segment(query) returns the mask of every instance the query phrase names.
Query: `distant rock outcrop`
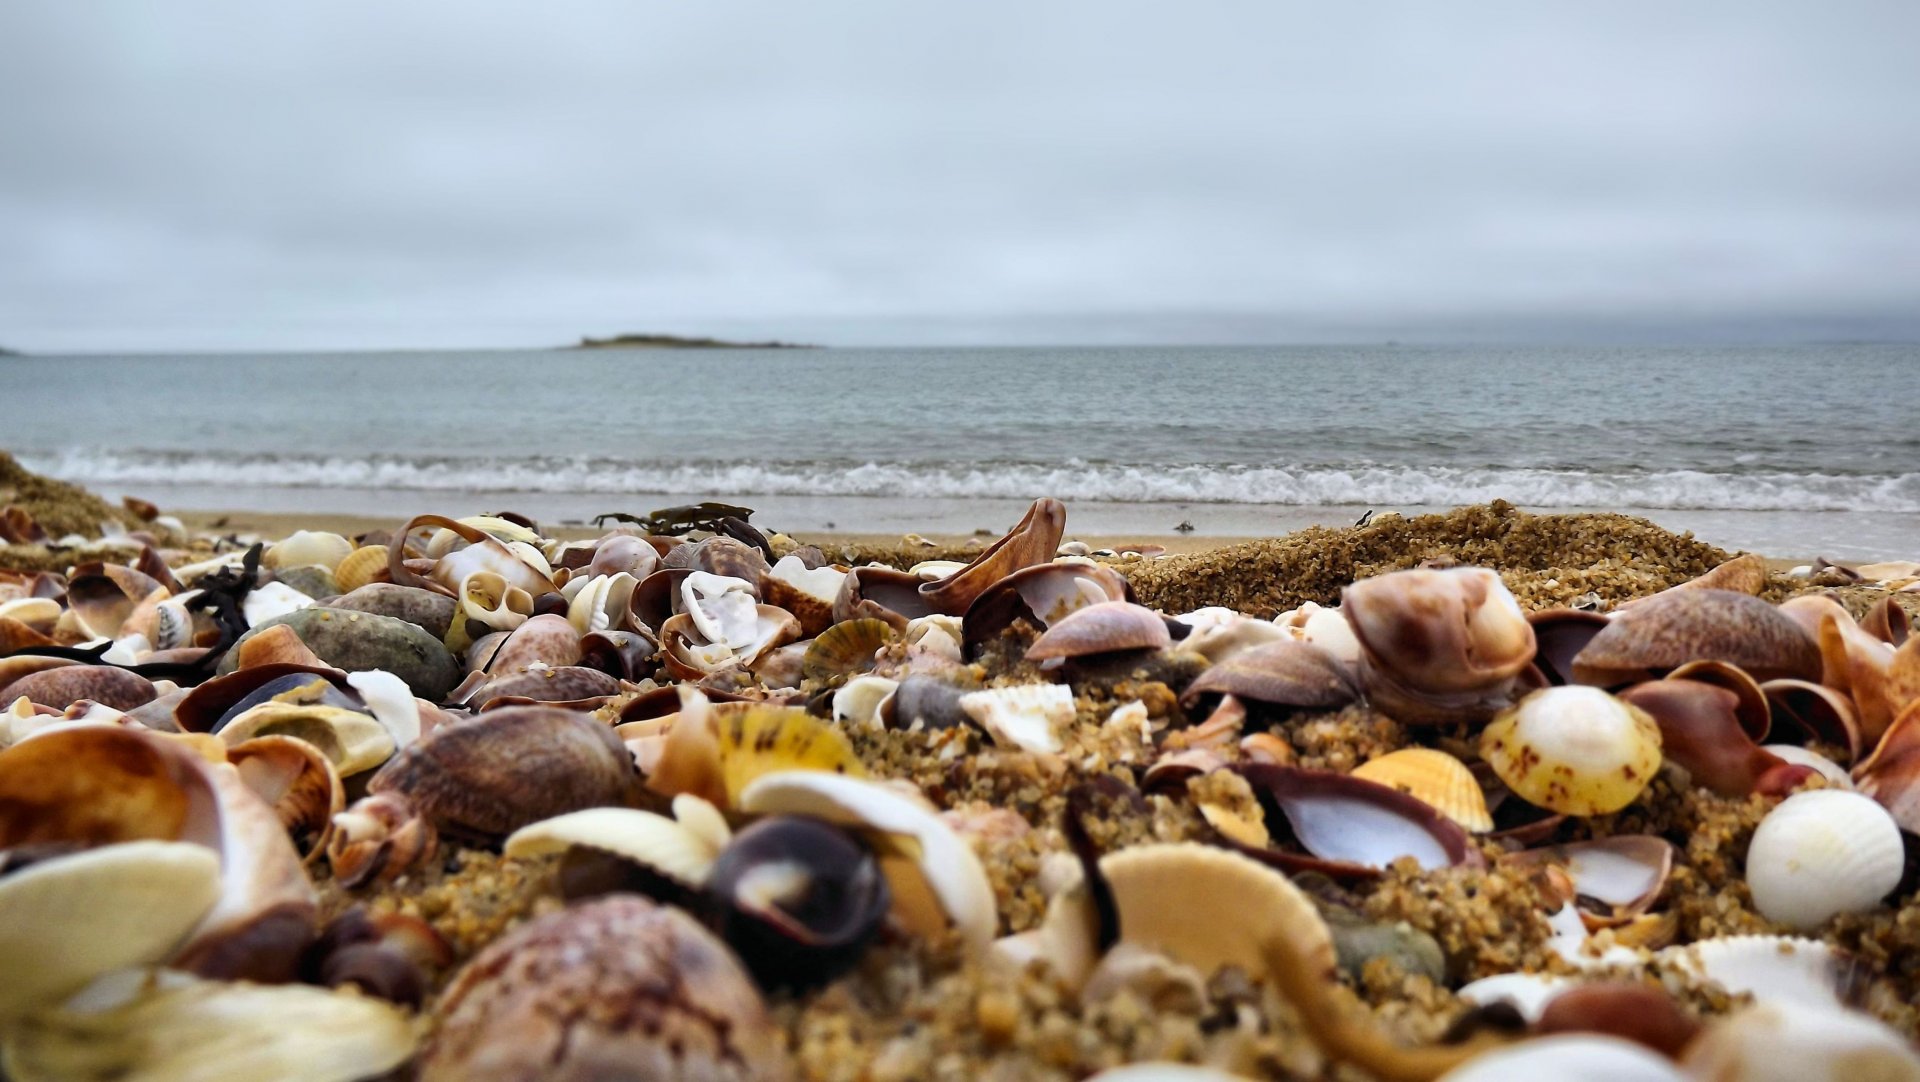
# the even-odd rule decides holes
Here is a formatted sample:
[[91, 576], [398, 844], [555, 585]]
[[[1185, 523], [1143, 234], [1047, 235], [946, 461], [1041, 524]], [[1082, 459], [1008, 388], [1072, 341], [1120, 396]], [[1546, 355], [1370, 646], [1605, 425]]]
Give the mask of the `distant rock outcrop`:
[[777, 349], [816, 348], [807, 345], [774, 341], [750, 342], [735, 342], [706, 337], [691, 337], [662, 334], [642, 334], [628, 333], [605, 338], [583, 337], [575, 348], [588, 349], [695, 349], [708, 348], [731, 349]]

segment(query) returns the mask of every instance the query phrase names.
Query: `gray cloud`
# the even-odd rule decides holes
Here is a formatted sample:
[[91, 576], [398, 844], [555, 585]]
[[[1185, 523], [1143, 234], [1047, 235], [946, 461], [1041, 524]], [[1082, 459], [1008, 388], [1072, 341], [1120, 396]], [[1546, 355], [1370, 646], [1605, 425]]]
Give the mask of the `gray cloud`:
[[1920, 12], [1914, 4], [1365, 5], [1047, 3], [566, 5], [328, 3], [293, 12], [257, 3], [10, 0], [0, 23], [0, 343], [45, 350], [539, 344], [623, 329], [811, 337], [839, 342], [1133, 340], [1586, 333], [1915, 334], [1920, 294], [1920, 67], [1910, 63]]

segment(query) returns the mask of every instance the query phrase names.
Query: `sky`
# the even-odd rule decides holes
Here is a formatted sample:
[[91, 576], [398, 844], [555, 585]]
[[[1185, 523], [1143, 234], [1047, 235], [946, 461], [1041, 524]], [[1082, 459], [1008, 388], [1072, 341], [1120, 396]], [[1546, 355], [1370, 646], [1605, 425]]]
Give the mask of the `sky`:
[[8, 0], [0, 8], [0, 347], [50, 352], [539, 346], [629, 330], [793, 339], [834, 344], [1243, 343], [1376, 339], [1920, 338], [1920, 3], [1435, 3], [815, 2], [590, 3]]

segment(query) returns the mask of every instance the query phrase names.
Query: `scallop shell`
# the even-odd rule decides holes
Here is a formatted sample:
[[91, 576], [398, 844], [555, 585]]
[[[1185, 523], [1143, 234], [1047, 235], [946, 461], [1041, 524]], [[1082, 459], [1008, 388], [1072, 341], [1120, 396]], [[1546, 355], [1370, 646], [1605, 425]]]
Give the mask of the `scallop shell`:
[[386, 545], [371, 545], [356, 549], [341, 560], [334, 570], [335, 583], [344, 594], [374, 583], [388, 581], [387, 568], [389, 551]]
[[1054, 753], [1062, 749], [1058, 732], [1071, 722], [1075, 714], [1074, 696], [1071, 688], [1056, 683], [995, 688], [963, 694], [958, 701], [960, 709], [1000, 744], [1031, 752]]
[[799, 709], [751, 703], [709, 705], [702, 695], [694, 706], [684, 706], [667, 735], [659, 760], [647, 781], [654, 791], [674, 795], [690, 793], [720, 807], [735, 807], [742, 791], [757, 777], [773, 772], [817, 771], [864, 778], [866, 770], [842, 732]]
[[504, 855], [520, 860], [563, 852], [572, 847], [592, 848], [650, 867], [687, 886], [697, 888], [703, 885], [723, 845], [713, 845], [711, 836], [660, 814], [632, 809], [603, 807], [569, 813], [525, 826], [506, 839]]
[[1352, 771], [1353, 775], [1406, 793], [1422, 801], [1469, 831], [1480, 833], [1491, 831], [1493, 824], [1483, 791], [1469, 768], [1458, 759], [1441, 751], [1425, 748], [1405, 748], [1373, 759]]
[[876, 652], [896, 639], [896, 633], [886, 621], [869, 617], [836, 623], [814, 639], [801, 664], [804, 678], [828, 682], [869, 671], [874, 667]]
[[1858, 1082], [1865, 1079], [1920, 1080], [1920, 1055], [1905, 1038], [1868, 1014], [1829, 1007], [1817, 1008], [1768, 1004], [1745, 1010], [1711, 1024], [1688, 1048], [1681, 1061], [1692, 1079], [1737, 1079], [1743, 1082]]
[[1837, 1006], [1848, 992], [1852, 965], [1825, 942], [1805, 938], [1770, 936], [1722, 936], [1660, 950], [1654, 954], [1654, 965], [1719, 985], [1732, 995], [1750, 994], [1759, 1002], [1776, 1002], [1793, 1006]]
[[[929, 893], [971, 951], [983, 953], [990, 944], [998, 917], [994, 895], [985, 871], [973, 849], [926, 805], [878, 783], [833, 773], [803, 770], [768, 773], [755, 779], [740, 795], [739, 808], [750, 813], [812, 815], [835, 823], [911, 840], [919, 849], [910, 862], [882, 859], [882, 867], [894, 892], [896, 913]], [[915, 916], [904, 918], [909, 927], [918, 926]]]
[[1596, 688], [1567, 686], [1537, 690], [1497, 717], [1484, 731], [1479, 746], [1483, 757], [1506, 785], [1530, 804], [1563, 814], [1586, 816], [1615, 812], [1632, 802], [1651, 781], [1661, 764], [1661, 730], [1644, 712]]
[[105, 972], [164, 960], [211, 909], [220, 893], [220, 861], [214, 850], [193, 843], [149, 840], [114, 844], [48, 859], [0, 876], [0, 1020], [58, 1000]]
[[1172, 639], [1163, 619], [1150, 609], [1124, 601], [1110, 601], [1087, 606], [1072, 612], [1048, 628], [1026, 651], [1026, 660], [1037, 661], [1058, 658], [1073, 658], [1106, 653], [1136, 650], [1163, 650], [1171, 647]]
[[1886, 810], [1867, 796], [1836, 790], [1817, 790], [1792, 795], [1768, 813], [1755, 830], [1746, 857], [1746, 877], [1756, 908], [1770, 920], [1801, 931], [1814, 930], [1835, 915], [1870, 911], [1878, 907], [1902, 880], [1904, 851], [1898, 825]]

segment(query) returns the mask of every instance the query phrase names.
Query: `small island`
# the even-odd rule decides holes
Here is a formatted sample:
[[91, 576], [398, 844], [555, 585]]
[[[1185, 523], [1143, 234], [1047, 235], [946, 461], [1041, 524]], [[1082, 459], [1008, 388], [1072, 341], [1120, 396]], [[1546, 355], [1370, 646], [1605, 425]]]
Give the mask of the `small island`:
[[20, 356], [21, 354], [16, 351], [4, 347], [0, 347], [0, 356]]
[[803, 344], [774, 341], [752, 342], [735, 342], [706, 337], [691, 337], [662, 334], [640, 334], [628, 333], [605, 338], [582, 337], [578, 345], [570, 348], [589, 349], [800, 349], [817, 347]]

